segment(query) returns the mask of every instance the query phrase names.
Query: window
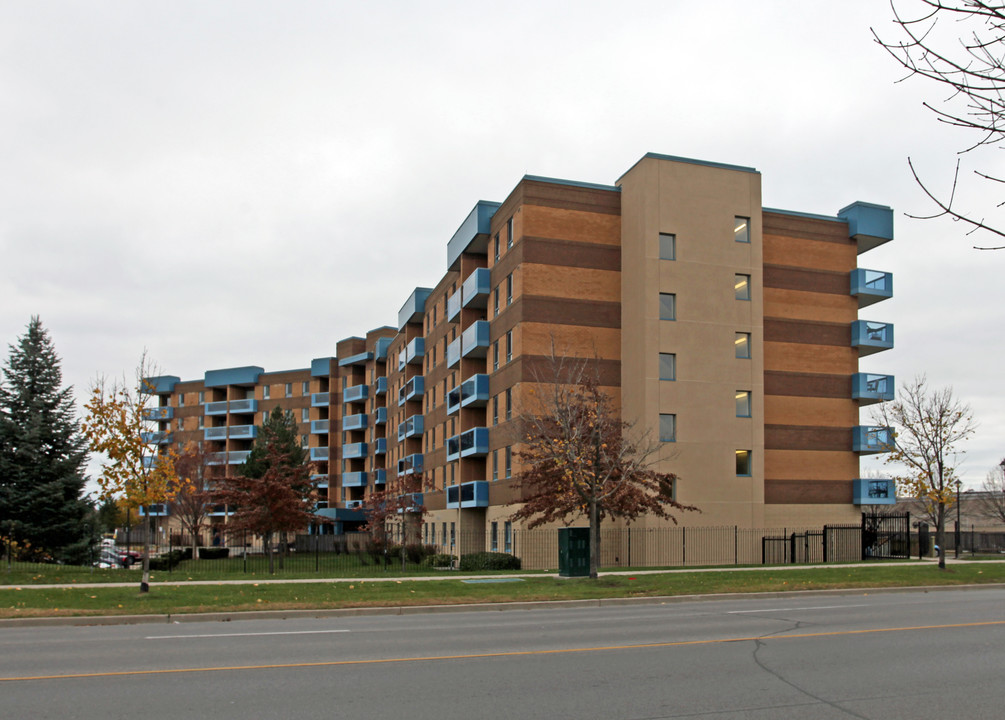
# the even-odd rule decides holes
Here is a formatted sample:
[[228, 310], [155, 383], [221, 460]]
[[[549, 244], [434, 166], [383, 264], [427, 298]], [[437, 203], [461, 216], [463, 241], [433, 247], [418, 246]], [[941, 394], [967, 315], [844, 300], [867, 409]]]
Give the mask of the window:
[[435, 327], [438, 321], [437, 318], [437, 313], [438, 305], [434, 303], [432, 313], [432, 323], [434, 327]]
[[750, 292], [750, 275], [746, 274], [735, 274], [735, 283], [734, 281], [735, 296], [736, 300], [748, 301], [751, 299]]
[[659, 353], [659, 380], [672, 381], [676, 380], [676, 356], [672, 353]]
[[286, 383], [285, 386], [285, 397], [288, 397], [286, 398], [292, 397], [293, 392], [292, 387], [292, 383]]
[[183, 420], [182, 418], [178, 418], [177, 421], [177, 429], [180, 431], [184, 429], [184, 425]]
[[490, 526], [490, 547], [492, 552], [498, 552], [498, 522], [493, 521]]
[[494, 316], [498, 316], [499, 312], [499, 288], [497, 285], [494, 291]]
[[183, 407], [185, 404], [185, 397], [184, 393], [180, 393], [178, 396], [178, 407]]
[[308, 448], [309, 438], [307, 435], [303, 435], [302, 437], [301, 435], [301, 447], [304, 448]]
[[659, 233], [659, 258], [666, 260], [676, 260], [676, 236], [672, 234]]
[[498, 472], [499, 468], [498, 461], [498, 450], [493, 450], [492, 456], [493, 460], [492, 461], [493, 469], [492, 480], [497, 482], [499, 473]]
[[506, 420], [510, 420], [512, 417], [512, 389], [508, 388], [505, 392], [505, 414]]
[[451, 521], [450, 526], [450, 545], [452, 549], [455, 545], [456, 539], [455, 523]]
[[307, 408], [302, 408], [301, 419], [302, 422], [308, 422], [309, 420], [309, 409]]
[[204, 429], [204, 417], [199, 415], [198, 420], [198, 429]]
[[201, 404], [205, 402], [205, 392], [203, 391], [199, 391], [198, 396], [199, 400], [197, 401]]
[[504, 552], [508, 553], [512, 553], [512, 536], [513, 538], [512, 523], [509, 521], [504, 521]]
[[736, 404], [736, 417], [747, 418], [751, 417], [751, 392], [749, 391], [741, 390], [736, 392], [735, 398]]
[[499, 345], [497, 340], [493, 344], [493, 370], [499, 370]]
[[660, 314], [659, 316], [661, 320], [676, 320], [676, 309], [675, 294], [665, 293], [660, 293], [659, 297], [660, 305]]
[[494, 237], [494, 262], [498, 264], [500, 257], [500, 238], [497, 232]]
[[493, 397], [493, 425], [497, 425], [499, 416], [499, 399], [498, 395]]
[[512, 361], [513, 351], [513, 331], [509, 330], [506, 334], [506, 361], [507, 363]]
[[750, 333], [738, 332], [735, 335], [735, 357], [739, 359], [751, 359], [751, 338]]
[[505, 449], [505, 476], [507, 479], [512, 477], [512, 453], [511, 446], [507, 446]]
[[747, 450], [736, 450], [736, 476], [751, 476], [751, 451]]
[[436, 527], [435, 523], [429, 523], [430, 531], [430, 544], [435, 545], [436, 543]]
[[514, 221], [512, 217], [510, 217], [507, 222], [507, 231], [508, 235], [507, 242], [507, 248], [512, 248], [514, 243]]
[[507, 296], [506, 303], [508, 307], [512, 303], [513, 295], [513, 277], [511, 272], [506, 279], [506, 290]]
[[270, 386], [263, 386], [263, 399], [269, 399], [270, 397]]
[[734, 241], [742, 243], [750, 243], [750, 222], [749, 218], [738, 216], [734, 218]]
[[660, 414], [659, 419], [659, 438], [661, 442], [676, 442], [676, 414]]
[[306, 396], [310, 394], [310, 385], [309, 381], [302, 381], [301, 395]]

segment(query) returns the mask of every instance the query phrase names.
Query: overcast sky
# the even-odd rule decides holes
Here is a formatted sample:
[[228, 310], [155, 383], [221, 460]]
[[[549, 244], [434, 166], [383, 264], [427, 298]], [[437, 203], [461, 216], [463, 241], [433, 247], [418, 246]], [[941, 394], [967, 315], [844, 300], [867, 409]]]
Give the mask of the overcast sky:
[[[525, 173], [611, 184], [647, 151], [756, 167], [762, 174], [764, 206], [831, 215], [857, 199], [894, 207], [896, 240], [859, 258], [861, 266], [894, 272], [895, 298], [863, 310], [862, 318], [896, 323], [896, 349], [864, 358], [861, 370], [895, 374], [900, 382], [924, 371], [933, 385], [950, 385], [972, 407], [981, 428], [968, 446], [964, 480], [974, 486], [1005, 454], [1001, 361], [1005, 323], [1000, 282], [1005, 254], [970, 249], [979, 240], [954, 223], [906, 218], [930, 209], [908, 172], [908, 155], [939, 187], [948, 188], [956, 152], [975, 139], [940, 125], [920, 103], [945, 94], [918, 81], [894, 84], [903, 74], [871, 37], [870, 26], [896, 38], [889, 7], [880, 2], [733, 1], [575, 2], [45, 2], [10, 0], [0, 4], [0, 344], [13, 343], [36, 313], [49, 329], [79, 400], [95, 375], [131, 373], [145, 347], [164, 373], [197, 380], [209, 369], [255, 364], [270, 371], [306, 367], [312, 358], [333, 355], [336, 341], [396, 321], [397, 311], [415, 286], [433, 285], [445, 270], [447, 241], [478, 199], [502, 201]], [[967, 185], [965, 206], [990, 214], [997, 199]], [[964, 158], [968, 171], [983, 158]]]

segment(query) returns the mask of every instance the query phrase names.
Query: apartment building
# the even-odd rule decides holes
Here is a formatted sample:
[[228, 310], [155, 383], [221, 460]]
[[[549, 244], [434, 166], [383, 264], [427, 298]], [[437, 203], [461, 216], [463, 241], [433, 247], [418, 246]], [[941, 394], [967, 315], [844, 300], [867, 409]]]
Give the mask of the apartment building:
[[751, 168], [647, 154], [611, 186], [525, 176], [502, 202], [478, 202], [448, 242], [445, 272], [435, 285], [410, 291], [395, 324], [337, 342], [334, 355], [313, 360], [308, 369], [271, 373], [256, 366], [209, 371], [201, 381], [155, 377], [157, 443], [207, 442], [222, 473], [242, 462], [265, 414], [278, 405], [297, 415], [324, 500], [317, 511], [338, 532], [358, 527], [367, 498], [398, 478], [415, 478], [413, 500], [427, 509], [423, 539], [446, 545], [448, 534], [510, 527], [521, 436], [517, 417], [547, 375], [551, 355], [590, 359], [624, 419], [658, 443], [658, 469], [677, 473], [676, 498], [703, 511], [681, 519], [687, 524], [765, 527], [857, 522], [861, 505], [895, 502], [891, 480], [859, 478], [859, 457], [883, 449], [889, 430], [860, 425], [859, 407], [893, 397], [893, 377], [860, 371], [859, 358], [893, 347], [893, 325], [872, 319], [872, 304], [892, 296], [892, 274], [858, 267], [858, 255], [894, 238], [891, 208], [858, 201], [828, 216], [762, 208], [760, 174]]

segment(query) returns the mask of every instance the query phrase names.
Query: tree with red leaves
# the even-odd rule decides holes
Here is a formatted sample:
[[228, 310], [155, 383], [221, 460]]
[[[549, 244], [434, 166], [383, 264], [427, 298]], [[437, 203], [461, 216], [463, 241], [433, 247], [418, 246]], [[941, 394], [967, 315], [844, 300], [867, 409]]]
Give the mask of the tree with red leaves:
[[210, 454], [203, 449], [200, 444], [188, 443], [180, 453], [171, 452], [177, 479], [177, 487], [171, 505], [172, 515], [178, 518], [184, 532], [188, 532], [194, 560], [198, 558], [199, 535], [207, 517], [209, 504], [211, 500]]
[[389, 545], [388, 531], [392, 525], [399, 524], [401, 528], [401, 552], [402, 570], [406, 561], [406, 545], [417, 544], [421, 541], [421, 524], [426, 511], [422, 498], [423, 476], [418, 474], [409, 474], [390, 479], [382, 490], [371, 493], [367, 498], [363, 509], [367, 520], [364, 530], [370, 533], [375, 543], [386, 550]]
[[263, 451], [255, 457], [260, 475], [252, 477], [248, 474], [220, 479], [212, 495], [212, 502], [226, 504], [233, 513], [228, 520], [227, 531], [232, 537], [248, 532], [261, 535], [267, 549], [270, 574], [274, 572], [274, 535], [301, 530], [318, 519], [314, 513], [317, 497], [310, 480], [310, 465], [303, 461], [303, 453], [291, 453], [288, 445], [272, 433], [261, 432], [256, 447], [261, 446]]
[[605, 517], [622, 518], [630, 522], [643, 514], [678, 521], [671, 511], [698, 511], [695, 507], [681, 504], [673, 498], [675, 474], [657, 472], [652, 468], [658, 447], [641, 438], [633, 425], [624, 421], [600, 386], [598, 363], [575, 359], [557, 358], [553, 354], [550, 361], [550, 377], [538, 383], [539, 393], [532, 395], [530, 412], [522, 413], [523, 446], [516, 454], [522, 466], [515, 475], [515, 484], [521, 491], [512, 519], [527, 521], [528, 529], [558, 520], [567, 525], [586, 514], [590, 528], [590, 578], [597, 578], [600, 546], [600, 524]]

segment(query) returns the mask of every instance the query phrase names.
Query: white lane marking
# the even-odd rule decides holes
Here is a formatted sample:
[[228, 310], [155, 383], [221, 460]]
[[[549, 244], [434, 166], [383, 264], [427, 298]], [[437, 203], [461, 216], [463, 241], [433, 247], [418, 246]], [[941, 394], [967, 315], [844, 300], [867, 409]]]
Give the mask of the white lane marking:
[[853, 604], [851, 605], [821, 606], [811, 607], [798, 607], [753, 610], [730, 611], [725, 614], [750, 614], [774, 612], [790, 612], [806, 610], [842, 609], [847, 608], [866, 607], [870, 605], [866, 604]]
[[345, 633], [351, 631], [344, 629], [337, 629], [335, 630], [294, 631], [260, 632], [216, 634], [177, 635], [163, 636], [148, 636], [144, 638], [148, 640], [179, 639], [204, 638], [246, 637], [255, 636], [292, 635], [336, 633]]

